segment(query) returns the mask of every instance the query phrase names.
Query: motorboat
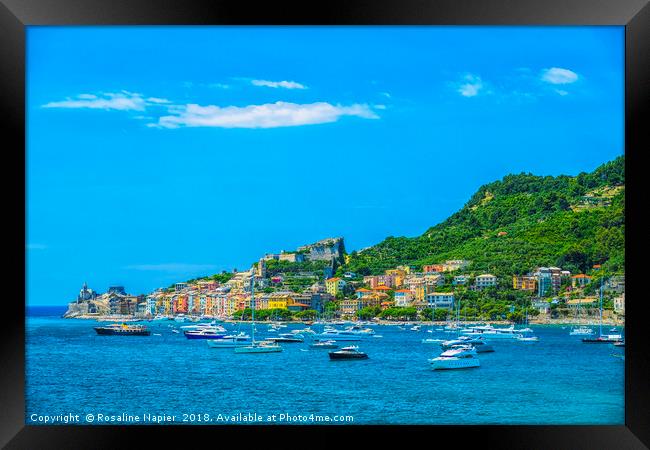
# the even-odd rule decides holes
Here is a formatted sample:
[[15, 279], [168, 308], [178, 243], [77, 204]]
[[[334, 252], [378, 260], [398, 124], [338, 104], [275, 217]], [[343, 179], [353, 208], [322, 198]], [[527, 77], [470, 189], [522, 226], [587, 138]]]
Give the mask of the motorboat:
[[462, 336], [457, 339], [452, 340], [448, 340], [441, 343], [441, 348], [458, 348], [459, 346], [470, 345], [475, 349], [477, 353], [481, 353], [494, 352], [494, 348], [490, 345], [482, 338], [473, 338], [465, 336]]
[[225, 337], [225, 331], [220, 331], [215, 327], [204, 327], [194, 330], [185, 330], [184, 334], [187, 339], [219, 339]]
[[421, 343], [426, 344], [438, 344], [445, 341], [443, 340], [445, 339], [430, 338], [426, 338], [421, 340]]
[[279, 342], [286, 343], [299, 343], [304, 342], [304, 338], [301, 334], [287, 333], [282, 333], [277, 337], [270, 337], [264, 340], [277, 343]]
[[216, 325], [215, 321], [210, 323], [201, 323], [194, 325], [184, 325], [180, 328], [183, 330], [190, 330], [194, 331], [203, 330], [208, 330], [225, 332], [227, 330], [220, 325]]
[[292, 330], [291, 333], [294, 334], [305, 334], [303, 333], [312, 334], [316, 334], [316, 332], [310, 328], [308, 326], [308, 328]]
[[604, 335], [601, 335], [595, 338], [583, 338], [581, 342], [588, 343], [614, 343], [623, 341], [623, 338], [621, 334], [608, 334]]
[[368, 359], [368, 355], [365, 353], [358, 350], [358, 346], [347, 346], [349, 347], [344, 347], [337, 351], [329, 351], [329, 358], [332, 360], [361, 359]]
[[207, 345], [212, 348], [233, 348], [250, 345], [250, 336], [243, 333], [240, 333], [236, 335], [230, 335], [222, 337], [224, 338], [206, 340]]
[[94, 329], [98, 335], [111, 335], [134, 336], [149, 336], [151, 333], [147, 327], [143, 325], [128, 325], [124, 323], [120, 324], [113, 324], [106, 326], [98, 327], [94, 327]]
[[619, 342], [614, 342], [613, 345], [617, 347], [625, 347], [625, 342], [623, 341], [617, 341]]
[[593, 334], [594, 333], [593, 329], [589, 328], [590, 327], [580, 326], [582, 327], [575, 328], [570, 331], [569, 335], [574, 336], [589, 336]]
[[322, 333], [314, 335], [315, 337], [343, 341], [356, 341], [373, 337], [375, 334], [374, 330], [367, 328], [363, 328], [357, 325], [348, 327], [343, 330], [340, 330], [332, 328], [327, 328]]
[[415, 325], [410, 328], [411, 331], [420, 331], [421, 327], [420, 325]]
[[474, 337], [482, 337], [488, 339], [516, 339], [520, 334], [518, 330], [515, 330], [514, 325], [507, 328], [497, 328], [490, 325], [483, 325], [485, 326], [480, 326], [470, 327], [471, 331], [462, 333], [467, 336]]
[[528, 342], [535, 342], [539, 341], [539, 338], [536, 336], [527, 336], [521, 335], [516, 338], [517, 341]]
[[321, 341], [315, 342], [309, 345], [310, 348], [319, 349], [331, 349], [338, 348], [338, 344], [336, 344], [336, 341], [330, 340], [324, 340], [326, 341]]
[[429, 360], [430, 364], [434, 370], [462, 369], [480, 367], [480, 362], [476, 355], [476, 350], [470, 346], [460, 346], [460, 347], [448, 350], [440, 354], [440, 356]]

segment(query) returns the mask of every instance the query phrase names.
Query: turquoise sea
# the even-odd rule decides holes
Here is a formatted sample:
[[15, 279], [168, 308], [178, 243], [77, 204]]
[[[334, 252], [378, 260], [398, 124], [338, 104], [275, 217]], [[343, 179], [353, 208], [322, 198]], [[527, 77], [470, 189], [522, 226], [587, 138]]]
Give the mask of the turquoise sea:
[[[93, 329], [96, 321], [59, 318], [65, 309], [55, 308], [29, 308], [26, 326], [26, 424], [41, 424], [73, 417], [68, 423], [88, 424], [87, 415], [92, 415], [93, 424], [143, 423], [186, 424], [343, 424], [624, 424], [624, 361], [619, 356], [623, 350], [608, 344], [585, 344], [560, 326], [532, 326], [539, 342], [491, 341], [496, 352], [479, 354], [481, 368], [449, 371], [432, 371], [427, 360], [440, 354], [439, 346], [420, 342], [429, 337], [450, 338], [456, 336], [440, 332], [428, 333], [425, 325], [419, 332], [378, 325], [372, 327], [381, 338], [355, 343], [370, 356], [368, 360], [330, 361], [326, 350], [309, 350], [307, 342], [283, 344], [284, 352], [267, 354], [234, 354], [232, 349], [211, 349], [203, 340], [189, 340], [171, 330], [184, 324], [168, 321], [145, 322], [157, 336], [98, 336]], [[267, 335], [267, 324], [257, 324], [260, 338]], [[238, 330], [237, 324], [224, 324], [228, 330]], [[283, 332], [305, 326], [290, 324]], [[250, 323], [239, 329], [250, 333]]]

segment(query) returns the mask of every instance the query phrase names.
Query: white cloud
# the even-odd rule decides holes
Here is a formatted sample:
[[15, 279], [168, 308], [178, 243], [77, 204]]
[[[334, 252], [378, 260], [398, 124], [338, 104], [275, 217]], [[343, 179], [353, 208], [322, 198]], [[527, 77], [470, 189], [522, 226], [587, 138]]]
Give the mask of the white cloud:
[[256, 86], [261, 86], [275, 88], [280, 88], [278, 87], [289, 89], [306, 89], [305, 85], [292, 81], [277, 81], [259, 80], [253, 79], [255, 80], [251, 80], [251, 83]]
[[391, 98], [391, 94], [387, 92], [380, 92], [379, 94], [387, 98]]
[[217, 266], [208, 264], [197, 264], [175, 263], [167, 263], [165, 264], [145, 264], [126, 266], [125, 269], [143, 271], [156, 271], [177, 273], [184, 272], [196, 272], [212, 270], [216, 269]]
[[202, 106], [195, 104], [188, 104], [174, 115], [162, 116], [156, 124], [149, 124], [149, 126], [168, 128], [177, 128], [182, 126], [191, 127], [253, 128], [267, 128], [295, 126], [335, 122], [342, 116], [354, 116], [369, 119], [379, 118], [367, 104], [354, 104], [349, 106], [335, 105], [324, 102], [319, 102], [308, 104], [297, 104], [278, 101], [274, 103], [241, 107], [235, 106], [220, 107], [212, 105]]
[[121, 110], [125, 111], [129, 110], [142, 111], [146, 108], [146, 102], [140, 94], [132, 93], [127, 91], [123, 91], [119, 93], [105, 93], [102, 98], [96, 96], [92, 94], [83, 94], [79, 95], [74, 99], [69, 98], [62, 101], [46, 103], [43, 107], [50, 108], [84, 108], [108, 110]]
[[150, 97], [145, 100], [149, 103], [160, 104], [165, 104], [172, 103], [167, 99], [154, 97]]
[[479, 92], [484, 88], [483, 82], [479, 76], [470, 74], [467, 74], [464, 78], [464, 82], [461, 82], [458, 88], [458, 92], [465, 97], [473, 97], [479, 94]]
[[229, 89], [232, 87], [228, 84], [220, 83], [212, 83], [207, 86], [211, 88], [225, 89]]
[[542, 72], [542, 80], [549, 83], [554, 84], [568, 84], [573, 83], [577, 81], [579, 77], [576, 73], [570, 70], [566, 69], [553, 67], [549, 69], [544, 69]]
[[31, 244], [26, 244], [26, 249], [29, 250], [42, 250], [47, 249], [47, 246], [43, 244], [33, 243]]
[[565, 96], [569, 94], [568, 92], [564, 90], [556, 89], [555, 91], [558, 95], [563, 96]]

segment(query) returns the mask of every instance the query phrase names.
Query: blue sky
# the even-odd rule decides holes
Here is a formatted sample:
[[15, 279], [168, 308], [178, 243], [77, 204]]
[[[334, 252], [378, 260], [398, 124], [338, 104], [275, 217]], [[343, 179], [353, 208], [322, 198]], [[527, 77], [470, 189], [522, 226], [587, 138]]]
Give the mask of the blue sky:
[[542, 175], [574, 174], [589, 170], [624, 153], [624, 27], [27, 27], [27, 302], [31, 305], [62, 304], [73, 299], [84, 281], [101, 293], [112, 284], [124, 285], [129, 293], [144, 293], [175, 281], [235, 268], [242, 270], [266, 252], [276, 252], [331, 236], [345, 236], [348, 251], [369, 246], [388, 236], [415, 236], [460, 209], [479, 186], [510, 173], [530, 172]]

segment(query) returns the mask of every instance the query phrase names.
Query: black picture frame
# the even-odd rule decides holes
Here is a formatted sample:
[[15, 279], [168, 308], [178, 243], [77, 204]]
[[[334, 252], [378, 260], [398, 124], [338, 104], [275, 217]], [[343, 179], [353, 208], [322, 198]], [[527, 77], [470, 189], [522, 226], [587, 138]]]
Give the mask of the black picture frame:
[[[255, 433], [264, 441], [281, 443], [290, 438], [300, 445], [310, 445], [317, 440], [303, 437], [305, 433], [323, 434], [318, 443], [338, 444], [337, 435], [346, 440], [356, 436], [384, 438], [392, 437], [410, 444], [422, 439], [431, 443], [456, 442], [490, 448], [647, 448], [650, 444], [650, 358], [644, 326], [648, 301], [643, 295], [640, 273], [643, 254], [641, 248], [646, 222], [643, 218], [643, 152], [648, 150], [648, 133], [643, 124], [650, 94], [650, 8], [645, 0], [590, 1], [586, 0], [500, 0], [388, 1], [334, 0], [315, 2], [269, 2], [177, 0], [150, 2], [143, 0], [3, 0], [0, 5], [0, 101], [4, 121], [5, 161], [4, 191], [9, 210], [5, 216], [17, 229], [14, 235], [23, 237], [5, 239], [16, 258], [5, 258], [19, 270], [2, 300], [3, 319], [1, 327], [2, 359], [0, 366], [0, 444], [11, 449], [135, 447], [135, 440], [189, 443], [201, 438], [229, 442], [243, 442]], [[14, 218], [25, 217], [25, 27], [31, 25], [157, 25], [574, 25], [624, 25], [626, 32], [625, 94], [626, 212], [627, 303], [626, 307], [625, 426], [287, 426], [267, 427], [245, 426], [25, 426], [24, 381], [25, 305], [19, 300], [25, 297], [25, 283], [19, 284], [21, 270], [25, 278], [24, 222]]]

